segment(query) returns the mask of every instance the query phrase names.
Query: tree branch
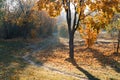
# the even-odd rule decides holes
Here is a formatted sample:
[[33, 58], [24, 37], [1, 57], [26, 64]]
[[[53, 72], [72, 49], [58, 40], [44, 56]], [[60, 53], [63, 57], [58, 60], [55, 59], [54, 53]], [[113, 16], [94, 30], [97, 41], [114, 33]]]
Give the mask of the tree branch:
[[73, 31], [75, 29], [77, 16], [76, 7], [74, 3], [74, 9], [75, 11], [74, 16], [73, 27]]

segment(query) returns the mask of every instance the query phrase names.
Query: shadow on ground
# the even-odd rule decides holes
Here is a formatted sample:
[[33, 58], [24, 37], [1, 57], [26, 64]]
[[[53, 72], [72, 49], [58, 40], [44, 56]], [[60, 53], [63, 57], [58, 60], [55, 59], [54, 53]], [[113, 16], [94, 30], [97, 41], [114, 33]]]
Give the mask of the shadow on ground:
[[[60, 42], [58, 38], [56, 39], [53, 40], [53, 38], [51, 43], [53, 44], [49, 44], [45, 46], [47, 47], [43, 47], [45, 48], [40, 51], [42, 52], [38, 52], [34, 55], [32, 55], [30, 56], [33, 61], [38, 63], [41, 63], [41, 65], [48, 61], [49, 61], [50, 56], [53, 60], [56, 60], [53, 58], [56, 58], [57, 56], [53, 54], [57, 48], [60, 48], [60, 52], [62, 50], [64, 54], [62, 55], [66, 55], [66, 52], [68, 56], [68, 54], [69, 48], [68, 50], [68, 45], [65, 45], [63, 44], [64, 42], [64, 39], [63, 42], [61, 42]], [[85, 51], [88, 52], [86, 51], [90, 51], [90, 53], [94, 56], [92, 57], [97, 59], [97, 61], [98, 61], [103, 65], [101, 66], [106, 66], [106, 65], [111, 67], [112, 68], [117, 72], [119, 73], [120, 71], [120, 63], [115, 60], [109, 56], [104, 55], [101, 51], [100, 49], [100, 51], [95, 48], [96, 49], [92, 48], [94, 49], [78, 49], [74, 52], [78, 53], [76, 52], [81, 52], [81, 53]], [[80, 72], [82, 72], [87, 76], [89, 80], [101, 80], [97, 78], [89, 72], [78, 65], [76, 61], [74, 60], [67, 59], [67, 61], [71, 62], [73, 66], [74, 65]], [[46, 44], [49, 43], [50, 40], [46, 40], [44, 43]], [[61, 56], [58, 57], [58, 58], [62, 59], [61, 60], [65, 57], [61, 55]], [[106, 48], [106, 45], [105, 47], [103, 46], [101, 47]], [[75, 46], [76, 47], [79, 45]], [[38, 61], [37, 59], [38, 57]]]
[[[55, 52], [54, 50], [56, 50], [56, 49], [60, 49], [60, 51], [65, 51], [65, 54], [62, 55], [66, 55], [66, 52], [68, 52], [69, 51], [68, 45], [65, 45], [58, 40], [57, 45], [50, 45], [50, 46], [47, 46], [47, 48], [45, 48], [45, 50], [43, 49], [41, 52], [38, 52], [39, 53], [38, 55], [36, 53], [35, 56], [31, 56], [31, 58], [35, 63], [40, 64], [42, 65], [49, 60], [50, 56], [51, 58], [55, 58], [56, 57], [56, 55], [54, 56], [54, 54], [53, 53]], [[100, 80], [88, 72], [87, 70], [84, 69], [78, 65], [75, 60], [66, 59], [68, 61], [71, 62], [73, 65], [76, 66], [76, 67], [79, 71], [83, 72], [88, 77], [89, 80]], [[36, 57], [41, 59], [40, 60], [37, 60]], [[63, 56], [57, 58], [61, 58], [62, 60]], [[67, 53], [68, 56], [68, 53]], [[44, 58], [46, 58], [44, 59]], [[78, 46], [78, 45], [77, 45]], [[40, 54], [40, 55], [39, 54]], [[42, 58], [43, 58], [43, 59]], [[64, 60], [64, 59], [63, 59]], [[41, 61], [41, 62], [40, 62]]]
[[25, 62], [24, 61], [21, 57], [21, 54], [22, 56], [24, 52], [23, 47], [24, 49], [24, 44], [20, 41], [0, 41], [0, 80], [11, 80], [16, 79], [14, 80], [19, 80], [19, 76], [17, 75], [18, 73], [18, 71], [22, 70], [20, 71], [24, 70], [24, 69], [28, 64]]
[[76, 63], [75, 59], [71, 59], [70, 58], [66, 59], [66, 60], [72, 63], [77, 69], [85, 74], [89, 80], [101, 80], [97, 78], [91, 74], [86, 70], [81, 67]]
[[[103, 55], [103, 53], [95, 49], [91, 49], [91, 52], [93, 52], [93, 56], [96, 58], [98, 58], [96, 59], [104, 65], [102, 66], [109, 66], [115, 70], [116, 72], [120, 73], [120, 63], [119, 62], [115, 60], [111, 57], [112, 55], [109, 56]], [[118, 56], [120, 56], [119, 54]], [[96, 54], [97, 54], [97, 55], [96, 56]], [[114, 55], [113, 54], [113, 56], [114, 56]], [[104, 59], [104, 60], [103, 61], [103, 59]]]
[[[111, 46], [104, 45], [106, 46], [98, 46], [99, 48], [102, 47], [103, 50], [101, 52], [101, 48], [100, 50], [96, 48], [88, 48], [90, 49], [86, 48], [82, 48], [75, 50], [77, 53], [81, 51], [82, 52], [86, 51], [84, 52], [88, 53], [87, 52], [92, 54], [94, 56], [92, 57], [98, 60], [96, 61], [98, 61], [102, 64], [100, 65], [104, 67], [108, 66], [112, 68], [118, 73], [120, 73], [120, 63], [114, 59], [116, 58], [114, 57], [120, 57], [120, 53], [113, 53], [113, 51], [111, 50], [110, 52]], [[112, 54], [110, 55], [105, 55], [104, 52], [105, 52], [108, 51], [106, 52]], [[108, 49], [106, 50], [103, 49]], [[110, 49], [109, 49], [109, 48], [110, 48]]]

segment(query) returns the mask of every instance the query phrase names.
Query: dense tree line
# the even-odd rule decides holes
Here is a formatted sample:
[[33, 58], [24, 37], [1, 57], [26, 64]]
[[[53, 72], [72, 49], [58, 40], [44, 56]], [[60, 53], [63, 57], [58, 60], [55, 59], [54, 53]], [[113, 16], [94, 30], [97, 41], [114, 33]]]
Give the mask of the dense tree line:
[[35, 1], [33, 0], [25, 0], [27, 1], [19, 0], [5, 0], [0, 2], [2, 3], [0, 7], [1, 7], [0, 17], [1, 15], [0, 21], [1, 19], [0, 24], [0, 38], [8, 39], [13, 38], [23, 37], [24, 39], [28, 38], [43, 37], [49, 36], [52, 35], [53, 28], [52, 27], [56, 26], [55, 23], [56, 20], [52, 18], [51, 18], [43, 11], [34, 11], [33, 8]]

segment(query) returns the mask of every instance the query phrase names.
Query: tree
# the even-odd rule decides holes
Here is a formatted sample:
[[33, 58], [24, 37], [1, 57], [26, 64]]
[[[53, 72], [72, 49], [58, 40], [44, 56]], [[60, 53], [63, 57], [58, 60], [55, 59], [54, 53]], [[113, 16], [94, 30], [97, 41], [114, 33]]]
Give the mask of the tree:
[[[45, 12], [33, 11], [33, 8], [32, 10], [34, 3], [35, 5], [35, 1], [33, 0], [11, 0], [7, 1], [9, 0], [5, 0], [1, 2], [3, 4], [0, 4], [1, 9], [0, 10], [1, 11], [0, 14], [0, 38], [8, 39], [21, 37], [26, 38], [30, 37], [31, 38], [42, 37], [43, 35], [46, 36], [46, 35], [48, 36], [52, 35], [52, 30], [54, 29], [49, 26], [55, 26], [55, 21], [56, 21], [55, 19], [48, 16]], [[47, 22], [47, 24], [44, 23]], [[47, 28], [42, 28], [45, 27]]]
[[99, 28], [101, 28], [96, 26], [99, 26], [97, 22], [96, 24], [95, 22], [91, 16], [90, 16], [88, 17], [87, 17], [84, 24], [82, 25], [84, 26], [79, 27], [78, 30], [80, 34], [80, 35], [84, 40], [85, 38], [85, 43], [87, 46], [87, 48], [91, 48], [91, 47], [97, 39], [97, 36], [99, 32]]
[[[73, 59], [74, 57], [74, 35], [79, 26], [80, 26], [86, 17], [90, 15], [91, 17], [94, 14], [100, 15], [101, 13], [103, 17], [105, 17], [107, 18], [103, 21], [105, 22], [109, 22], [110, 18], [112, 18], [113, 14], [114, 14], [114, 10], [118, 10], [118, 8], [119, 0], [40, 0], [37, 2], [37, 6], [36, 4], [35, 9], [40, 10], [46, 10], [49, 14], [50, 16], [55, 17], [59, 15], [60, 15], [61, 9], [62, 11], [63, 7], [66, 13], [66, 18], [68, 27], [69, 37], [69, 57]], [[71, 6], [75, 7], [73, 8], [75, 9], [71, 9]], [[74, 12], [73, 15], [74, 15], [72, 18], [72, 12]], [[102, 19], [101, 17], [100, 19]]]
[[[41, 37], [45, 37], [52, 36], [53, 30], [53, 29], [56, 25], [56, 19], [50, 17], [45, 11], [40, 11], [42, 12], [35, 11], [34, 14], [31, 14], [37, 17], [33, 20], [36, 21], [34, 23], [34, 27], [36, 28], [34, 28], [36, 31], [37, 36]], [[47, 24], [46, 25], [46, 23], [47, 23]], [[52, 27], [51, 28], [51, 26], [52, 26]]]
[[32, 11], [31, 9], [33, 5], [34, 4], [32, 0], [25, 0], [27, 1], [19, 0], [12, 0], [8, 1], [5, 1], [4, 3], [4, 7], [3, 11], [4, 9], [4, 14], [3, 18], [4, 26], [3, 24], [4, 28], [5, 36], [6, 39], [11, 38], [13, 38], [13, 35], [15, 31], [11, 30], [15, 27], [19, 28], [18, 34], [17, 32], [16, 35], [16, 36], [20, 37], [18, 35], [19, 33], [21, 37], [21, 35], [25, 38], [26, 38], [28, 33], [29, 33], [28, 30], [29, 32], [31, 28], [29, 27], [28, 29], [29, 24], [32, 22], [31, 15]]
[[119, 49], [120, 45], [119, 47], [120, 43], [120, 14], [116, 14], [113, 18], [113, 20], [112, 27], [116, 28], [118, 31], [118, 36], [117, 49], [116, 48], [117, 51], [115, 52], [119, 53]]
[[118, 31], [117, 44], [116, 53], [119, 53], [119, 49], [120, 45], [119, 47], [120, 43], [120, 13], [116, 13], [113, 18], [110, 24], [108, 24], [106, 28], [109, 32], [113, 31], [113, 28], [115, 31], [115, 28], [117, 33]]

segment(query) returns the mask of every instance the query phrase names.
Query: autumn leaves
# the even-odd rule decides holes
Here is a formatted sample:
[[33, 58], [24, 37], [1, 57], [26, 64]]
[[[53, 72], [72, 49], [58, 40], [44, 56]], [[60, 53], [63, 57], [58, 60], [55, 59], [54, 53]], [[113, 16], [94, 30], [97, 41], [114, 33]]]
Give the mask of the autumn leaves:
[[[39, 0], [37, 3], [36, 9], [37, 7], [39, 11], [44, 10], [46, 10], [51, 17], [55, 17], [59, 15], [60, 15], [61, 10], [64, 9], [66, 14], [66, 18], [68, 27], [69, 37], [70, 58], [74, 58], [74, 33], [78, 30], [82, 36], [86, 41], [87, 46], [90, 47], [91, 47], [96, 40], [97, 38], [97, 36], [101, 28], [105, 28], [103, 27], [108, 24], [111, 20], [115, 13], [120, 11], [120, 1], [118, 0]], [[71, 6], [75, 7], [74, 8], [74, 10], [71, 9]], [[72, 16], [72, 14], [73, 10], [74, 12]], [[86, 11], [88, 12], [85, 12]]]
[[60, 6], [62, 6], [60, 2], [59, 1], [53, 2], [49, 0], [39, 0], [37, 3], [36, 9], [37, 8], [40, 12], [42, 10], [46, 10], [51, 17], [55, 17], [59, 15], [60, 15], [60, 13], [62, 9], [62, 7]]

